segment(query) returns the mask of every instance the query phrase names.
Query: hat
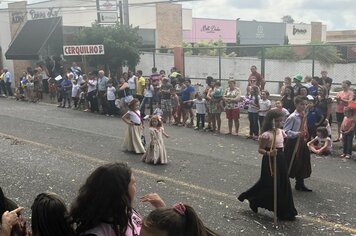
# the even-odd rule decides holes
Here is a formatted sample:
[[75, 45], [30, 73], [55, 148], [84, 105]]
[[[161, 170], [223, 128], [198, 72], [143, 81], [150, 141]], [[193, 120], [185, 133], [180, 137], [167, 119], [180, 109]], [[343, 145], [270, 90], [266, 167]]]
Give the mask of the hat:
[[303, 78], [302, 75], [298, 74], [293, 77], [295, 80], [302, 81]]

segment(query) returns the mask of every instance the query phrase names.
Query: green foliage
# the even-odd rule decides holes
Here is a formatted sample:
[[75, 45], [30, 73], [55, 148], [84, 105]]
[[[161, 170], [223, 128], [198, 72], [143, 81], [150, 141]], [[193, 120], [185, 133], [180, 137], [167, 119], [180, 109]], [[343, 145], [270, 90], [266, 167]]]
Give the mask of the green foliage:
[[112, 73], [116, 73], [118, 69], [121, 70], [122, 66], [128, 66], [133, 69], [140, 61], [139, 49], [142, 44], [142, 38], [138, 34], [138, 28], [127, 27], [118, 24], [113, 26], [106, 26], [94, 25], [90, 28], [84, 28], [80, 33], [76, 41], [80, 44], [103, 44], [105, 51], [105, 55], [97, 56], [88, 56], [88, 62], [93, 66], [104, 65], [108, 67]]
[[185, 55], [190, 55], [211, 56], [218, 56], [219, 54], [219, 50], [222, 57], [236, 56], [236, 53], [231, 53], [227, 55], [226, 52], [226, 45], [222, 40], [214, 41], [210, 40], [212, 41], [201, 41], [194, 44], [187, 43], [183, 43], [183, 47], [184, 49]]
[[271, 48], [266, 48], [265, 54], [265, 58], [270, 59], [284, 60], [291, 61], [296, 61], [300, 59], [296, 54], [292, 47], [273, 47]]
[[286, 15], [281, 18], [281, 19], [283, 23], [288, 23], [293, 24], [294, 23], [294, 19], [289, 15]]
[[334, 64], [344, 62], [344, 58], [343, 60], [342, 55], [338, 50], [337, 47], [331, 45], [327, 45], [320, 42], [312, 42], [306, 51], [306, 55], [305, 59], [311, 59], [314, 57], [316, 61], [319, 61], [319, 63], [325, 66], [329, 67]]

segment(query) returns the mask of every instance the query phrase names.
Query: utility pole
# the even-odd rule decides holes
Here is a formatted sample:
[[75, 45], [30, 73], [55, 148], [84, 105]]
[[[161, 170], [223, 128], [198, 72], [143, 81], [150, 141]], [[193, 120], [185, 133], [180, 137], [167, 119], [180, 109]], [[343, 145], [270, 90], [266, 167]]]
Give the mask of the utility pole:
[[125, 26], [129, 26], [129, 7], [128, 0], [123, 0], [123, 22]]
[[119, 14], [120, 20], [120, 24], [122, 27], [123, 23], [123, 5], [121, 0], [120, 0], [118, 4]]

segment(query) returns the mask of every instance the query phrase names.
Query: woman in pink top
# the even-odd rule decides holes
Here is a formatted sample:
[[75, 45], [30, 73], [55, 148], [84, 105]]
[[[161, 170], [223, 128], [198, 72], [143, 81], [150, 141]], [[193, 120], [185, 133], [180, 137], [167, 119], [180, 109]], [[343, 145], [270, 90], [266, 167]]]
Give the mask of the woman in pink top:
[[342, 82], [342, 91], [338, 92], [336, 98], [335, 98], [337, 102], [336, 109], [336, 115], [338, 127], [338, 136], [336, 140], [333, 141], [335, 142], [339, 142], [340, 140], [340, 128], [344, 118], [344, 108], [347, 107], [349, 102], [352, 101], [353, 96], [353, 92], [350, 90], [351, 82], [348, 80], [346, 80]]
[[341, 125], [341, 130], [343, 141], [343, 154], [340, 156], [345, 158], [350, 159], [352, 154], [352, 150], [354, 134], [355, 126], [355, 121], [352, 117], [353, 113], [352, 109], [347, 107], [344, 112], [345, 116], [343, 121]]
[[[277, 164], [277, 217], [281, 220], [294, 220], [297, 212], [294, 206], [292, 191], [287, 171], [287, 166], [283, 149], [283, 142], [286, 135], [283, 130], [278, 127], [282, 126], [284, 115], [285, 114], [275, 109], [267, 112], [261, 132], [262, 133], [259, 138], [259, 153], [263, 155], [260, 178], [254, 186], [245, 192], [241, 194], [238, 198], [241, 202], [247, 199], [250, 207], [256, 214], [259, 207], [264, 208], [270, 211], [274, 211], [273, 196], [273, 177], [271, 173], [270, 158], [276, 156]], [[276, 136], [275, 149], [271, 150], [273, 135], [273, 128], [276, 127]]]
[[[136, 193], [136, 181], [131, 169], [125, 163], [110, 163], [99, 167], [88, 177], [85, 183], [80, 189], [77, 197], [71, 207], [70, 215], [77, 226], [76, 230], [77, 236], [139, 236], [142, 224], [142, 217], [134, 210], [132, 206]], [[162, 207], [166, 205], [157, 194], [148, 194], [141, 199], [142, 202], [149, 202], [155, 207]]]

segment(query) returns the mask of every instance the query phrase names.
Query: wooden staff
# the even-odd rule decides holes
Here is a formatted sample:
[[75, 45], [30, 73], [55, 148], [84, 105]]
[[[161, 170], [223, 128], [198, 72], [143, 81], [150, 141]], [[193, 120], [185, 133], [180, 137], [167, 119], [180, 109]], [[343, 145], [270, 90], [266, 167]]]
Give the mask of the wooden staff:
[[[291, 159], [288, 170], [288, 176], [290, 175], [291, 169], [297, 153], [299, 149], [300, 144], [301, 136], [298, 136], [296, 144], [293, 151]], [[305, 114], [301, 123], [301, 128], [300, 126], [299, 132], [302, 132], [303, 131], [307, 121], [307, 114]]]
[[269, 163], [270, 164], [271, 176], [273, 176], [273, 182], [274, 200], [274, 224], [276, 227], [277, 223], [277, 155], [274, 155], [273, 158], [273, 168], [272, 170], [271, 159], [272, 159], [271, 156], [272, 151], [275, 150], [276, 141], [277, 129], [274, 124], [273, 132], [273, 136], [272, 143], [270, 150]]

